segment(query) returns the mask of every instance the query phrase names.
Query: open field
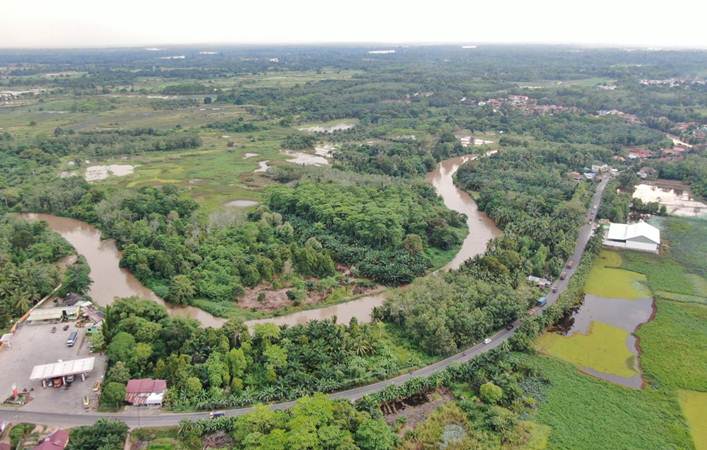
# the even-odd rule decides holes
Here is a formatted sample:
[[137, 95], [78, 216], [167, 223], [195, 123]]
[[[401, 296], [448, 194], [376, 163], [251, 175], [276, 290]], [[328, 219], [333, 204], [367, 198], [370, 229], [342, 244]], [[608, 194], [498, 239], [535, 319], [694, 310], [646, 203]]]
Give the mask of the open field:
[[707, 306], [679, 303], [658, 297], [656, 307], [657, 312], [654, 320], [640, 327], [636, 334], [640, 338], [641, 356], [641, 365], [652, 384], [666, 387], [707, 391]]
[[600, 322], [592, 322], [588, 334], [576, 333], [570, 336], [565, 336], [555, 333], [544, 333], [536, 342], [536, 347], [539, 351], [572, 363], [582, 368], [590, 368], [600, 372], [627, 378], [636, 376], [638, 373], [635, 368], [635, 357], [628, 348], [626, 343], [629, 336], [629, 332], [621, 328]]
[[552, 427], [548, 448], [569, 450], [624, 449], [662, 449], [673, 448], [692, 449], [691, 439], [677, 399], [672, 393], [659, 390], [632, 390], [580, 374], [574, 366], [550, 357], [536, 356], [527, 359], [529, 365], [540, 370], [550, 384], [533, 419]]
[[701, 219], [668, 217], [660, 219], [659, 223], [664, 239], [668, 241], [671, 256], [678, 262], [683, 265], [691, 272], [706, 277], [707, 275], [707, 248], [704, 244], [707, 240], [707, 220]]
[[681, 390], [678, 393], [680, 404], [689, 426], [694, 445], [697, 450], [707, 450], [707, 428], [704, 422], [704, 415], [707, 410], [707, 392], [698, 392]]
[[662, 291], [667, 291], [680, 294], [695, 295], [704, 295], [704, 291], [698, 290], [699, 277], [690, 277], [683, 266], [670, 257], [663, 257], [646, 253], [634, 252], [622, 252], [623, 261], [620, 266], [628, 270], [643, 274], [647, 280], [647, 284], [653, 292]]
[[645, 284], [647, 279], [643, 274], [626, 270], [619, 269], [616, 267], [622, 267], [622, 258], [620, 254], [613, 251], [603, 250], [595, 262], [587, 280], [585, 287], [585, 292], [596, 296], [612, 298], [635, 299], [650, 297], [650, 293]]

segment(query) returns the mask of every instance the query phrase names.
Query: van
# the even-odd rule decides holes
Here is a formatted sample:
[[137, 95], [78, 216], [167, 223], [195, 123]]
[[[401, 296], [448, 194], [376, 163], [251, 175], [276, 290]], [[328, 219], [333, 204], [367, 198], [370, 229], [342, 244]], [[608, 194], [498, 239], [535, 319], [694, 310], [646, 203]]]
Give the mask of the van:
[[66, 342], [66, 345], [69, 347], [73, 347], [75, 344], [77, 340], [78, 335], [78, 331], [73, 331], [69, 336]]

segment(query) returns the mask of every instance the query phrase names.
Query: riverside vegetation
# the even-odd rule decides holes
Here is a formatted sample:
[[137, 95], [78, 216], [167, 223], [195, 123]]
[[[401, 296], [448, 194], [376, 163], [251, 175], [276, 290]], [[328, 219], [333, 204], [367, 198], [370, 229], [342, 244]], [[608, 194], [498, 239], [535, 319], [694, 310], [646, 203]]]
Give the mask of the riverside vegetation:
[[[538, 318], [526, 314], [542, 292], [526, 281], [528, 275], [557, 278], [573, 248], [594, 185], [570, 175], [600, 162], [621, 169], [598, 213], [615, 221], [661, 208], [633, 203], [628, 194], [640, 167], [654, 168], [659, 176], [688, 183], [696, 197], [705, 195], [704, 125], [707, 96], [703, 84], [691, 82], [705, 65], [704, 52], [586, 51], [587, 60], [568, 49], [491, 47], [472, 50], [446, 47], [414, 47], [374, 58], [361, 48], [226, 48], [218, 59], [185, 48], [185, 60], [157, 60], [151, 52], [127, 49], [104, 56], [88, 53], [0, 53], [2, 89], [37, 91], [18, 95], [0, 110], [0, 227], [0, 311], [5, 327], [64, 279], [65, 289], [84, 294], [90, 281], [82, 260], [61, 271], [53, 264], [73, 251], [41, 224], [25, 224], [9, 216], [14, 212], [45, 212], [77, 218], [95, 225], [123, 251], [121, 264], [169, 303], [193, 305], [230, 320], [220, 329], [202, 328], [188, 319], [170, 317], [161, 306], [141, 299], [120, 299], [106, 309], [106, 323], [93, 345], [107, 353], [109, 365], [101, 398], [103, 408], [120, 408], [127, 379], [158, 376], [168, 380], [167, 407], [177, 410], [221, 408], [307, 396], [289, 413], [259, 409], [252, 416], [186, 425], [161, 435], [144, 431], [144, 440], [165, 439], [164, 448], [194, 448], [217, 435], [228, 435], [227, 444], [237, 448], [293, 447], [293, 441], [311, 442], [311, 447], [384, 448], [446, 445], [476, 448], [587, 448], [588, 437], [600, 433], [606, 448], [689, 448], [693, 443], [673, 390], [704, 392], [699, 374], [700, 296], [704, 289], [699, 242], [703, 221], [679, 222], [666, 217], [666, 229], [690, 236], [691, 242], [671, 237], [671, 257], [655, 262], [640, 256], [624, 258], [630, 269], [644, 274], [658, 303], [657, 319], [641, 327], [642, 367], [651, 384], [668, 386], [655, 392], [631, 393], [580, 374], [564, 362], [532, 354], [532, 339], [581, 302], [586, 277], [598, 245], [596, 239], [561, 301]], [[282, 328], [267, 324], [248, 329], [243, 320], [267, 315], [238, 301], [255, 292], [287, 290], [288, 308], [313, 307], [318, 300], [337, 301], [378, 284], [395, 287], [371, 324], [323, 321]], [[455, 180], [504, 231], [484, 253], [449, 273], [428, 274], [451, 258], [466, 234], [464, 218], [446, 208], [423, 178], [440, 160], [469, 153], [480, 155], [460, 168]], [[524, 325], [510, 343], [460, 367], [365, 398], [356, 405], [329, 401], [317, 394], [389, 377], [463, 349], [519, 317]], [[455, 401], [419, 424], [384, 423], [377, 417], [434, 394], [442, 386]], [[687, 374], [677, 370], [660, 338], [680, 323], [698, 330], [679, 342], [691, 350]], [[693, 145], [682, 158], [629, 159], [628, 151], [637, 145], [658, 153], [673, 145], [668, 134]], [[134, 173], [90, 182], [84, 180], [88, 166], [131, 165]], [[326, 147], [323, 167], [292, 165], [287, 150], [317, 156]], [[103, 430], [81, 429], [78, 434], [121, 435], [120, 427], [102, 423]], [[684, 79], [675, 87], [640, 84], [640, 79]], [[258, 201], [258, 206], [235, 210], [224, 205], [236, 198]], [[606, 420], [594, 425], [586, 417], [606, 402]], [[466, 146], [461, 136], [479, 136], [481, 144]], [[681, 394], [694, 422], [690, 392]], [[612, 405], [630, 405], [628, 416]], [[636, 426], [639, 417], [651, 427]]]

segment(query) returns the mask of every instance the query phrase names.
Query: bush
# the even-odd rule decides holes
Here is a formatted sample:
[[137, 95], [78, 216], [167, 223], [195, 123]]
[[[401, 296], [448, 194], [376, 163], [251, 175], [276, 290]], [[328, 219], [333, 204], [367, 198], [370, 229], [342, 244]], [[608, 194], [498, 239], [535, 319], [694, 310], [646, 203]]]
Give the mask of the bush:
[[100, 418], [94, 425], [77, 427], [72, 430], [70, 434], [69, 445], [65, 448], [68, 450], [115, 450], [123, 448], [127, 436], [128, 428], [125, 423], [118, 421], [104, 419]]
[[111, 381], [106, 384], [102, 391], [100, 399], [101, 405], [109, 408], [116, 409], [120, 408], [123, 404], [126, 393], [125, 385], [114, 381]]

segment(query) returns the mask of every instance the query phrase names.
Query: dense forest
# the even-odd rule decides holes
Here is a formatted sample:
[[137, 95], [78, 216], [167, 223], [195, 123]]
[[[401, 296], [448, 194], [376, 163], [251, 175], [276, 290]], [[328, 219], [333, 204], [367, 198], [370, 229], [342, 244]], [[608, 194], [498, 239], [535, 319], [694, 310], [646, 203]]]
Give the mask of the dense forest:
[[73, 253], [72, 248], [59, 236], [48, 229], [45, 223], [37, 222], [29, 223], [23, 220], [4, 216], [0, 218], [0, 330], [5, 330], [13, 321], [21, 316], [38, 301], [56, 288], [62, 280], [62, 273], [56, 265], [58, 260]]
[[200, 328], [196, 322], [186, 319], [168, 317], [164, 308], [148, 300], [123, 299], [108, 307], [102, 333], [95, 336], [95, 347], [105, 349], [109, 364], [101, 401], [108, 408], [122, 405], [126, 383], [130, 378], [157, 377], [167, 380], [169, 387], [168, 403], [174, 409], [232, 407], [281, 399], [292, 399], [315, 392], [327, 392], [371, 380], [388, 377], [419, 361], [401, 358], [395, 354], [380, 324], [360, 324], [338, 325], [329, 320], [309, 322], [305, 325], [282, 328], [272, 324], [257, 325], [251, 332], [241, 322], [229, 321], [220, 329]]

